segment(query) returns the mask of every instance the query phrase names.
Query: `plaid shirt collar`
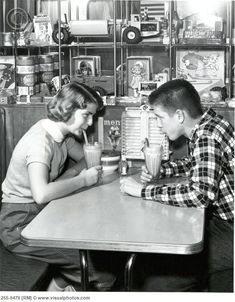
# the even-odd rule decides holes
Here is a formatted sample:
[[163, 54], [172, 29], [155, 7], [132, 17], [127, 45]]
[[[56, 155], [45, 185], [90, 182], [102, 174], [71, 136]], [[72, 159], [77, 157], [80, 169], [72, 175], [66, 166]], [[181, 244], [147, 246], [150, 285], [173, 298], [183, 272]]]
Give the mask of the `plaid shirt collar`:
[[202, 116], [199, 122], [199, 123], [196, 124], [192, 130], [190, 136], [188, 138], [191, 142], [194, 138], [194, 136], [197, 131], [203, 124], [208, 122], [209, 119], [210, 121], [210, 119], [215, 117], [216, 115], [215, 111], [213, 109], [209, 108]]

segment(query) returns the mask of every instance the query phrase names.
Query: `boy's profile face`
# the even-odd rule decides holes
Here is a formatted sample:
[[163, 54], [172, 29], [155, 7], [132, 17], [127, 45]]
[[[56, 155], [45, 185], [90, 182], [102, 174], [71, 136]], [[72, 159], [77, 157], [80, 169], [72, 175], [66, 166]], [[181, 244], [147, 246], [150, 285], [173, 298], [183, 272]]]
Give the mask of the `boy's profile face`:
[[183, 127], [182, 122], [177, 111], [173, 112], [164, 107], [160, 105], [155, 105], [154, 107], [153, 105], [154, 115], [155, 113], [157, 119], [158, 125], [162, 130], [168, 137], [169, 139], [173, 141], [175, 140], [183, 134]]

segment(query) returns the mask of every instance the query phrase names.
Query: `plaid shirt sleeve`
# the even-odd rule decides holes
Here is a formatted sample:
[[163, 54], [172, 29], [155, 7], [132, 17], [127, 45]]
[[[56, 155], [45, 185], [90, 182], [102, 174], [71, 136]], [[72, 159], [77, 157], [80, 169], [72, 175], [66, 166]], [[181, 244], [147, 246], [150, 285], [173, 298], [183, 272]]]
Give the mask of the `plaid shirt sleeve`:
[[164, 163], [161, 167], [160, 174], [160, 178], [178, 176], [189, 176], [189, 173], [191, 165], [190, 159], [186, 157], [182, 159]]
[[[206, 207], [215, 200], [218, 192], [218, 188], [219, 172], [221, 168], [222, 161], [219, 143], [209, 136], [202, 135], [198, 138], [193, 147], [191, 157], [191, 162], [189, 184], [165, 185], [148, 185], [142, 189], [141, 196], [146, 199], [156, 200], [157, 201], [165, 204], [184, 207]], [[174, 168], [175, 172], [176, 168]]]

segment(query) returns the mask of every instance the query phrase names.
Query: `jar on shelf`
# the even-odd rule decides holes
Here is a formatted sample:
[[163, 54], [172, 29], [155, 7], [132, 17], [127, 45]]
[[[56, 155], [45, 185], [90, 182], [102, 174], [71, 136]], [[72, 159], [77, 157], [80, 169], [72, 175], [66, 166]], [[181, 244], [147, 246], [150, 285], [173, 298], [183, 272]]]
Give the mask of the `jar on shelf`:
[[40, 55], [38, 56], [39, 60], [39, 73], [40, 87], [40, 91], [47, 89], [47, 84], [50, 83], [54, 75], [53, 73], [54, 71], [54, 65], [53, 58], [51, 55], [45, 54], [44, 55]]
[[16, 74], [17, 94], [20, 95], [32, 95], [34, 94], [35, 82], [35, 56], [17, 56], [16, 59]]

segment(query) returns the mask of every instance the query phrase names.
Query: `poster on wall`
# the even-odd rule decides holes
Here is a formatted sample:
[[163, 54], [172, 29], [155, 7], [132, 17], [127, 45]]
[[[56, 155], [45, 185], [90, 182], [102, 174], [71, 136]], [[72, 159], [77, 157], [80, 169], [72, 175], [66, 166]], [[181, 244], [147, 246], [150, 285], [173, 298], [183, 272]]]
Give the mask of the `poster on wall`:
[[15, 87], [15, 60], [14, 56], [0, 56], [0, 89], [4, 88], [5, 89], [14, 89]]
[[201, 93], [208, 91], [213, 87], [217, 86], [222, 87], [224, 86], [225, 78], [225, 54], [223, 50], [178, 50], [176, 53], [176, 78], [182, 78], [192, 83], [200, 94]]
[[122, 113], [125, 109], [125, 107], [123, 106], [111, 107], [106, 112], [104, 116], [100, 116], [98, 119], [98, 139], [101, 144], [102, 142], [102, 146], [104, 150], [108, 150], [119, 151], [121, 150], [121, 117]]

